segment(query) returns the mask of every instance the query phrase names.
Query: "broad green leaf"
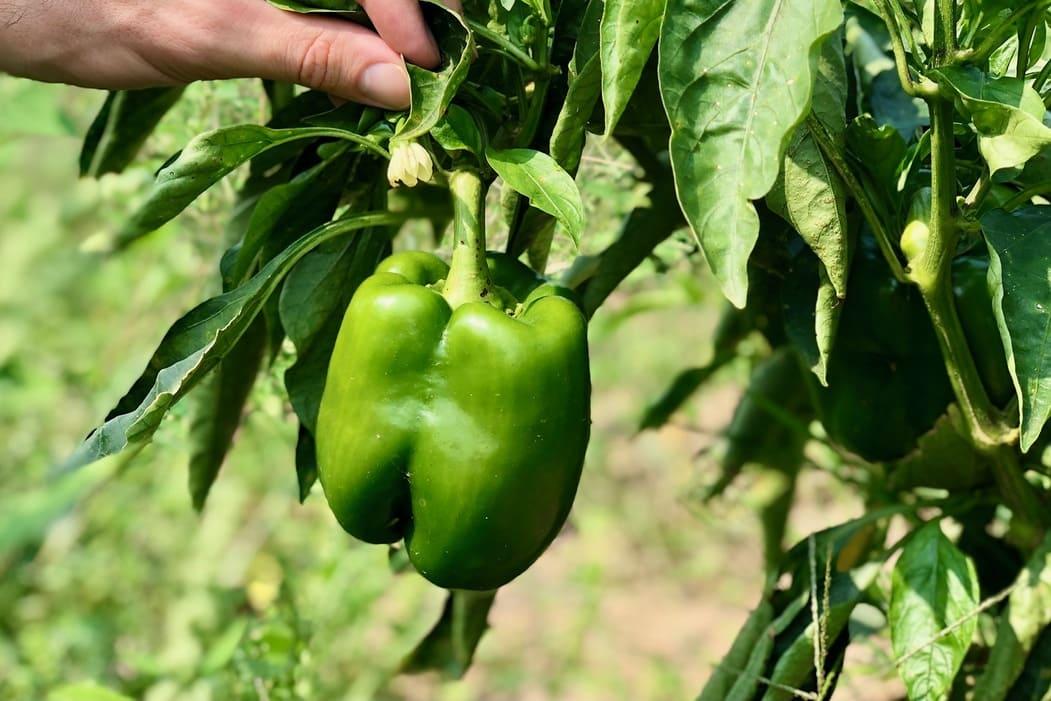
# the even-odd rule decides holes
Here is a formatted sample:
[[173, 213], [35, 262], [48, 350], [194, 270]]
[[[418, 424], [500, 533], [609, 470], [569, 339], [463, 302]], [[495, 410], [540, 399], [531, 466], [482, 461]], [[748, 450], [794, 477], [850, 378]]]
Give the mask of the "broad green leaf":
[[606, 0], [601, 26], [601, 59], [602, 93], [605, 110], [605, 135], [611, 135], [626, 107], [638, 83], [647, 62], [657, 42], [667, 0]]
[[[812, 112], [813, 117], [797, 129], [787, 150], [781, 176], [768, 198], [771, 208], [787, 220], [818, 256], [838, 297], [845, 298], [849, 271], [847, 211], [844, 186], [832, 163], [827, 159], [811, 130], [820, 129], [842, 150], [845, 144], [847, 85], [845, 65], [839, 33], [826, 39], [821, 52], [814, 89]], [[823, 355], [822, 364], [827, 363], [827, 355]]]
[[976, 630], [979, 587], [974, 564], [942, 532], [938, 523], [930, 523], [914, 534], [905, 547], [893, 571], [889, 617], [892, 646], [899, 673], [912, 701], [942, 701], [946, 699]]
[[377, 213], [355, 216], [320, 227], [299, 240], [274, 259], [244, 285], [200, 305], [176, 322], [165, 336], [143, 374], [109, 415], [105, 423], [90, 434], [62, 467], [66, 470], [75, 469], [121, 451], [130, 445], [146, 443], [151, 439], [169, 409], [199, 383], [230, 351], [262, 310], [267, 300], [292, 268], [310, 251], [329, 240], [363, 229], [392, 224], [401, 220], [400, 215]]
[[[800, 630], [778, 659], [769, 677], [771, 684], [762, 697], [763, 701], [788, 701], [795, 696], [785, 688], [798, 688], [815, 674], [815, 642], [820, 628], [825, 644], [830, 646], [845, 630], [851, 614], [863, 597], [866, 589], [875, 581], [880, 569], [880, 563], [869, 563], [848, 572], [839, 572], [833, 567], [830, 588], [827, 595], [828, 607], [824, 605], [823, 583], [817, 586], [818, 599], [821, 603], [818, 607], [819, 626], [815, 624], [809, 608], [800, 613], [806, 626], [793, 625], [792, 630]], [[818, 547], [817, 573], [824, 573], [823, 550]]]
[[775, 184], [790, 135], [810, 108], [817, 57], [822, 41], [838, 28], [842, 20], [842, 4], [834, 0], [669, 0], [661, 36], [660, 57], [661, 86], [671, 127], [670, 154], [681, 206], [706, 258], [728, 299], [743, 308], [747, 295], [747, 263], [759, 234], [759, 219], [752, 202], [766, 195]]
[[1031, 557], [1016, 582], [1015, 587], [1009, 597], [1006, 611], [1000, 617], [995, 644], [974, 691], [974, 698], [984, 701], [1003, 701], [1022, 672], [1027, 660], [1041, 634], [1051, 623], [1051, 535], [1043, 543]]
[[167, 87], [130, 91], [120, 91], [110, 92], [103, 106], [87, 132], [80, 156], [80, 175], [94, 177], [109, 173], [121, 172], [132, 162], [147, 139], [153, 132], [161, 120], [182, 96], [185, 87]]
[[[696, 701], [728, 701], [734, 688], [758, 684], [757, 676], [762, 673], [773, 642], [773, 636], [770, 628], [774, 615], [774, 607], [765, 599], [749, 616], [744, 625], [737, 635], [730, 649], [712, 674]], [[752, 687], [750, 695], [744, 697], [750, 699], [756, 690]]]
[[480, 157], [484, 154], [484, 145], [482, 133], [470, 112], [457, 105], [451, 105], [445, 115], [435, 126], [431, 131], [431, 135], [434, 139], [446, 152], [453, 153], [460, 151], [465, 151]]
[[202, 510], [210, 490], [232, 445], [234, 436], [241, 422], [246, 404], [263, 362], [267, 350], [266, 327], [262, 319], [256, 319], [220, 363], [213, 374], [206, 379], [201, 391], [193, 396], [197, 399], [190, 427], [191, 453], [189, 463], [189, 489], [193, 506], [198, 511]]
[[1051, 327], [1051, 229], [1051, 206], [1028, 206], [1009, 213], [997, 209], [982, 218], [982, 226], [990, 254], [990, 283], [994, 293], [994, 309], [1011, 373], [1019, 399], [1022, 450], [1027, 451], [1033, 446], [1051, 415]]
[[270, 149], [300, 140], [329, 137], [350, 140], [367, 149], [385, 155], [382, 149], [362, 137], [345, 130], [315, 127], [286, 129], [275, 129], [253, 125], [240, 125], [220, 129], [200, 135], [192, 140], [183, 151], [159, 172], [151, 193], [119, 235], [117, 246], [125, 246], [162, 226], [180, 213], [205, 191], [246, 161]]
[[528, 149], [515, 149], [501, 150], [489, 149], [486, 153], [488, 163], [510, 188], [529, 199], [534, 207], [556, 218], [575, 243], [579, 243], [584, 224], [584, 209], [580, 193], [573, 179], [553, 158], [541, 152]]
[[407, 65], [411, 86], [411, 109], [409, 115], [397, 131], [395, 140], [410, 140], [419, 138], [429, 132], [446, 112], [453, 98], [466, 77], [475, 55], [475, 43], [473, 35], [467, 28], [461, 17], [434, 0], [427, 0], [429, 25], [437, 40], [444, 59], [442, 66], [436, 73], [411, 64]]
[[1051, 144], [1051, 127], [1044, 123], [1046, 108], [1039, 94], [1022, 80], [1014, 78], [991, 79], [976, 68], [955, 67], [942, 69], [933, 73], [935, 78], [958, 97], [979, 135], [979, 149], [993, 173], [1004, 169], [1020, 167]]
[[482, 637], [488, 628], [488, 616], [497, 592], [480, 592], [457, 590], [448, 593], [441, 617], [434, 627], [402, 663], [400, 671], [408, 673], [436, 671], [448, 680], [461, 679], [470, 667], [476, 649]]

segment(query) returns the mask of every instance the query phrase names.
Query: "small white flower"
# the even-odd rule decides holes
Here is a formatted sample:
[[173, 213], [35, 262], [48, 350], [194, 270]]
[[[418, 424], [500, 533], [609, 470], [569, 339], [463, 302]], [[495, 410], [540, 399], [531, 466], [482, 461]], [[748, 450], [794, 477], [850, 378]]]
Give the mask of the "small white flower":
[[399, 142], [393, 145], [390, 163], [388, 169], [388, 179], [392, 187], [402, 183], [409, 187], [414, 187], [420, 182], [430, 182], [433, 177], [433, 163], [430, 155], [426, 149], [417, 142], [412, 141], [407, 143]]

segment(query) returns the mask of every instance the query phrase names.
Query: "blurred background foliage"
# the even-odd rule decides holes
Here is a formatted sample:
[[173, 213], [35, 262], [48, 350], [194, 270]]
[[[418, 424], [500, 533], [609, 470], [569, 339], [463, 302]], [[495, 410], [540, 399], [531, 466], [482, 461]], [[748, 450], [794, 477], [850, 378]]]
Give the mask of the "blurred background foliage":
[[[282, 356], [254, 392], [242, 431], [202, 516], [194, 513], [186, 489], [187, 407], [181, 405], [147, 449], [61, 477], [52, 471], [133, 381], [171, 321], [218, 288], [217, 263], [237, 178], [210, 192], [175, 222], [117, 258], [92, 255], [92, 241], [114, 230], [144, 194], [155, 168], [197, 132], [240, 121], [260, 122], [264, 116], [259, 87], [250, 81], [195, 85], [149, 143], [137, 166], [120, 175], [81, 181], [75, 177], [80, 140], [103, 94], [0, 77], [0, 480], [0, 700], [231, 699], [647, 700], [694, 697], [763, 588], [762, 531], [748, 508], [769, 486], [761, 472], [747, 476], [726, 499], [703, 508], [691, 497], [708, 478], [702, 453], [729, 419], [749, 370], [747, 358], [730, 367], [673, 424], [659, 432], [635, 435], [640, 414], [681, 369], [705, 363], [722, 301], [685, 235], [666, 242], [596, 317], [592, 330], [595, 431], [579, 496], [567, 530], [538, 564], [500, 593], [472, 670], [459, 682], [393, 675], [401, 659], [437, 619], [444, 595], [413, 574], [391, 574], [385, 549], [356, 543], [338, 529], [318, 490], [300, 506], [293, 464], [295, 425], [280, 388], [280, 373], [290, 359]], [[582, 253], [596, 252], [616, 236], [621, 216], [646, 196], [632, 178], [633, 163], [609, 143], [590, 146], [581, 179], [591, 219]], [[860, 507], [822, 473], [809, 472], [791, 520], [789, 541], [862, 512]], [[872, 678], [841, 683], [838, 698], [883, 698]], [[881, 650], [872, 650], [872, 669], [887, 671]], [[566, 249], [552, 267], [561, 268], [575, 252]], [[864, 676], [864, 662], [847, 667]]]

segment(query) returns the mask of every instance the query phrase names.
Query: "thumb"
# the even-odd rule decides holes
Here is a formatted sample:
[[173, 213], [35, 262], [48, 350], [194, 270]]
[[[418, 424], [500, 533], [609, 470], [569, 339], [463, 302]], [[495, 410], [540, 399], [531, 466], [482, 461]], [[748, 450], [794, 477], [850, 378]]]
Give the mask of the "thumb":
[[390, 109], [404, 109], [410, 105], [409, 81], [403, 58], [372, 31], [344, 19], [286, 12], [262, 2], [254, 1], [240, 6], [249, 17], [242, 16], [239, 22], [226, 21], [218, 25], [225, 29], [214, 34], [214, 45], [201, 50], [200, 55], [210, 57], [209, 63], [213, 71], [224, 73], [213, 77], [258, 77], [301, 84], [342, 99]]

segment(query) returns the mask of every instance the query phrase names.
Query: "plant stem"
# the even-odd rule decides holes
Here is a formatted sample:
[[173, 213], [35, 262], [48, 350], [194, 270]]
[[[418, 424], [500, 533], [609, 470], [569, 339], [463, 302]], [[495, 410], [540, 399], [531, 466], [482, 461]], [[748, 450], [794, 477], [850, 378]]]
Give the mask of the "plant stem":
[[958, 52], [954, 58], [958, 61], [967, 61], [975, 63], [980, 63], [986, 59], [1007, 40], [1010, 35], [1015, 32], [1015, 28], [1018, 18], [1030, 11], [1035, 11], [1039, 12], [1051, 7], [1051, 0], [1034, 0], [1017, 8], [1009, 15], [1001, 20], [985, 33], [987, 38], [978, 47]]
[[1011, 211], [1028, 202], [1035, 196], [1051, 192], [1051, 181], [1038, 183], [1024, 190], [1009, 199], [1001, 208], [1007, 211]]
[[468, 170], [456, 170], [449, 175], [449, 186], [453, 201], [455, 239], [450, 271], [442, 294], [453, 309], [470, 302], [487, 302], [491, 299], [493, 288], [486, 259], [484, 203], [485, 191], [481, 178], [476, 172]]
[[983, 384], [965, 335], [956, 309], [952, 278], [952, 262], [956, 252], [959, 234], [956, 214], [955, 143], [953, 133], [954, 112], [952, 102], [937, 96], [928, 100], [931, 114], [932, 182], [932, 205], [929, 240], [923, 254], [911, 263], [910, 276], [919, 288], [932, 320], [952, 387], [967, 427], [972, 444], [991, 459], [995, 477], [1005, 503], [1019, 519], [1038, 524], [1045, 521], [1039, 500], [1022, 475], [1010, 441], [1015, 432], [1004, 426]]
[[[908, 57], [903, 40], [903, 30], [891, 5], [889, 0], [876, 0], [891, 38], [892, 47], [895, 58], [895, 63], [902, 88], [909, 96], [921, 96], [929, 93], [929, 86], [921, 86], [914, 82], [911, 75], [908, 61]], [[910, 29], [906, 26], [905, 31]]]
[[956, 22], [956, 0], [936, 0], [937, 17], [935, 23], [934, 41], [935, 47], [935, 57], [939, 60], [956, 55], [957, 49]]
[[1028, 68], [1030, 59], [1030, 52], [1038, 25], [1043, 23], [1043, 13], [1034, 10], [1025, 24], [1022, 30], [1019, 34], [1019, 42], [1016, 60], [1016, 76], [1020, 79], [1025, 79]]
[[870, 199], [866, 190], [854, 175], [840, 150], [818, 119], [811, 114], [807, 119], [807, 125], [821, 150], [840, 176], [861, 210], [866, 221], [872, 229], [880, 249], [889, 266], [894, 277], [900, 282], [908, 282], [908, 277], [890, 240], [890, 236]]
[[1033, 87], [1037, 92], [1042, 92], [1044, 87], [1051, 75], [1051, 61], [1048, 61], [1041, 70], [1034, 80]]
[[466, 24], [474, 34], [492, 44], [504, 55], [520, 64], [525, 69], [532, 72], [544, 72], [549, 71], [551, 67], [545, 67], [538, 63], [526, 52], [503, 35], [491, 30], [485, 25], [474, 20], [466, 19]]

